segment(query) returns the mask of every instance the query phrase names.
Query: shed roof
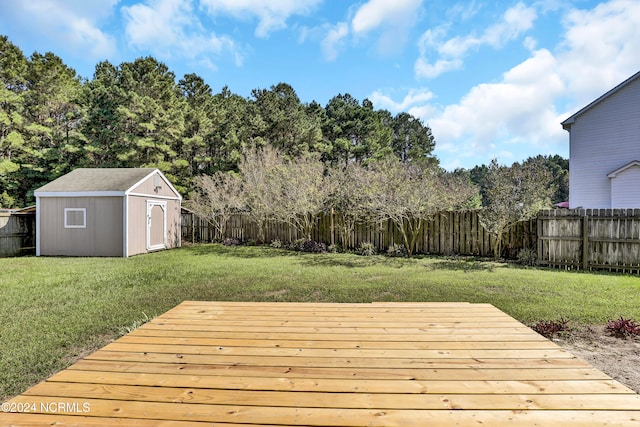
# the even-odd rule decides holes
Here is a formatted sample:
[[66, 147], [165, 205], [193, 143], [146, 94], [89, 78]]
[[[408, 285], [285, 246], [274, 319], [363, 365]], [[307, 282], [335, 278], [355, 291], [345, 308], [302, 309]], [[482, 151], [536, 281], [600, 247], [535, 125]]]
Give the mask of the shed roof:
[[150, 168], [78, 168], [35, 190], [40, 193], [62, 192], [66, 193], [75, 192], [91, 192], [110, 191], [125, 192], [158, 169]]
[[609, 178], [614, 178], [618, 175], [631, 167], [640, 166], [640, 161], [636, 160], [634, 160], [630, 162], [612, 172], [607, 175]]
[[563, 129], [568, 130], [570, 129], [576, 118], [600, 103], [614, 94], [629, 84], [636, 80], [640, 78], [640, 71], [639, 71], [621, 83], [598, 98], [584, 107], [562, 122], [561, 123]]

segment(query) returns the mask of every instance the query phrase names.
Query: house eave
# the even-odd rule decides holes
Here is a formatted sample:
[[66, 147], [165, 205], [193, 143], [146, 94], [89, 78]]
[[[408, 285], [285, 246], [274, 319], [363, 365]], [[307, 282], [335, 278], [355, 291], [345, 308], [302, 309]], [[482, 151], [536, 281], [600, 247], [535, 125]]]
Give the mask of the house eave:
[[571, 126], [574, 124], [575, 120], [572, 116], [571, 118], [570, 118], [566, 120], [561, 123], [563, 129], [567, 131], [569, 131], [571, 130]]
[[612, 89], [602, 95], [575, 113], [561, 123], [564, 130], [570, 131], [571, 126], [575, 121], [575, 119], [600, 103], [614, 94], [640, 77], [640, 71], [639, 71]]

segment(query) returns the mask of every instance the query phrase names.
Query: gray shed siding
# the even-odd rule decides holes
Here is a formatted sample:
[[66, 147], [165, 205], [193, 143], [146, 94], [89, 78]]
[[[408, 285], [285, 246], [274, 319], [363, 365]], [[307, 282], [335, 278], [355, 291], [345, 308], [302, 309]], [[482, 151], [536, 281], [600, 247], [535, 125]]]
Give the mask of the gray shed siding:
[[623, 166], [633, 159], [640, 159], [640, 79], [636, 79], [620, 90], [603, 100], [575, 118], [570, 131], [570, 208], [605, 208], [640, 207], [640, 205], [630, 206], [620, 206], [612, 205], [611, 183], [607, 175], [611, 172]]
[[160, 179], [161, 188], [156, 191], [154, 182], [154, 178], [155, 177], [151, 176], [128, 191], [131, 194], [136, 195], [141, 194], [148, 195], [152, 198], [154, 196], [164, 198], [177, 198], [176, 193], [174, 193], [168, 184], [161, 178]]
[[[39, 199], [40, 220], [39, 229], [40, 255], [49, 256], [123, 256], [123, 226], [122, 222], [123, 206], [123, 197], [44, 197]], [[86, 209], [86, 223], [84, 228], [65, 228], [65, 208]]]
[[166, 205], [166, 249], [180, 247], [181, 243], [180, 224], [180, 201], [141, 196], [128, 196], [128, 221], [127, 219], [129, 256], [150, 252], [147, 248], [147, 205], [148, 201], [162, 203]]
[[128, 249], [128, 254], [129, 256], [148, 252], [146, 246], [146, 238], [147, 216], [146, 218], [147, 197], [141, 196], [127, 196], [127, 227]]

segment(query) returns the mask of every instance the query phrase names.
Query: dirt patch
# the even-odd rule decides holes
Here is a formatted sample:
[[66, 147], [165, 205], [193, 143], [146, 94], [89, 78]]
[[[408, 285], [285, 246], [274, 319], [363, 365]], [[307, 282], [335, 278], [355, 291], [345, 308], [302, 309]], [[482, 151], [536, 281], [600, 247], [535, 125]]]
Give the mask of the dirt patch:
[[559, 345], [608, 375], [636, 392], [640, 393], [640, 348], [640, 337], [618, 338], [609, 334], [604, 325], [592, 325], [573, 330], [564, 336], [552, 339]]

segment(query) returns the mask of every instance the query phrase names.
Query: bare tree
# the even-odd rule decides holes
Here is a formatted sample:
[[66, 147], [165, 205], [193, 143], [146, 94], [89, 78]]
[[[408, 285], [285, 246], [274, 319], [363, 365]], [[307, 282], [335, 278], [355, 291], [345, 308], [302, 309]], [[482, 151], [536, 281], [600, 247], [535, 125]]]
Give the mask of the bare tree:
[[274, 196], [278, 202], [274, 208], [275, 218], [294, 227], [305, 239], [311, 240], [312, 231], [317, 221], [317, 217], [325, 208], [330, 191], [330, 182], [324, 178], [324, 166], [318, 157], [309, 154], [286, 161], [274, 168], [271, 172], [272, 185], [277, 192]]
[[244, 199], [242, 195], [242, 180], [237, 174], [231, 173], [217, 172], [211, 176], [205, 175], [196, 177], [194, 181], [195, 186], [195, 190], [186, 205], [198, 215], [203, 218], [213, 226], [223, 240], [227, 236], [227, 224], [232, 214], [236, 213], [244, 208]]
[[477, 209], [481, 207], [481, 199], [480, 190], [478, 186], [472, 183], [468, 175], [457, 173], [456, 171], [452, 172], [441, 171], [439, 175], [439, 180], [442, 187], [442, 195], [443, 199], [442, 204], [446, 210], [458, 210]]
[[243, 197], [246, 208], [245, 212], [257, 226], [258, 232], [257, 241], [264, 243], [267, 222], [276, 218], [281, 200], [281, 189], [274, 170], [283, 166], [285, 162], [281, 154], [275, 149], [269, 146], [259, 148], [245, 149], [239, 167], [243, 183]]
[[422, 234], [425, 224], [435, 216], [438, 212], [455, 208], [464, 205], [470, 197], [474, 197], [477, 193], [469, 183], [465, 186], [463, 181], [446, 178], [436, 166], [403, 165], [397, 159], [391, 158], [375, 165], [372, 188], [371, 211], [379, 220], [391, 220], [402, 235], [404, 245], [409, 256], [414, 252], [418, 239]]
[[550, 206], [550, 199], [555, 190], [551, 173], [539, 162], [532, 161], [521, 165], [516, 163], [510, 167], [498, 165], [497, 159], [493, 159], [488, 169], [487, 184], [485, 194], [486, 206], [479, 212], [479, 219], [481, 223], [496, 239], [496, 244], [494, 248], [494, 258], [499, 258], [502, 251], [502, 239], [505, 231], [515, 223], [534, 217], [540, 209]]
[[355, 226], [359, 221], [363, 221], [369, 214], [371, 194], [371, 181], [372, 172], [358, 164], [353, 163], [346, 166], [347, 167], [336, 166], [330, 170], [327, 179], [330, 183], [331, 193], [329, 200], [329, 205], [337, 212], [340, 241], [344, 249], [353, 247], [353, 243], [351, 239]]
[[392, 221], [402, 236], [404, 246], [409, 256], [413, 253], [427, 221], [441, 210], [466, 207], [471, 198], [477, 198], [477, 190], [463, 177], [445, 173], [435, 166], [403, 164], [394, 157], [375, 163], [368, 168], [353, 163], [341, 168], [333, 169], [325, 175], [324, 166], [317, 156], [309, 155], [287, 160], [276, 150], [270, 147], [245, 151], [240, 166], [240, 175], [217, 173], [211, 177], [200, 177], [196, 180], [197, 190], [190, 204], [194, 211], [214, 225], [223, 238], [226, 234], [226, 224], [233, 213], [241, 211], [257, 224], [259, 242], [265, 242], [268, 221], [279, 221], [290, 225], [299, 235], [310, 240], [319, 215], [324, 209], [335, 208], [338, 212], [341, 243], [345, 247], [351, 247], [351, 237], [357, 223], [364, 220]]

